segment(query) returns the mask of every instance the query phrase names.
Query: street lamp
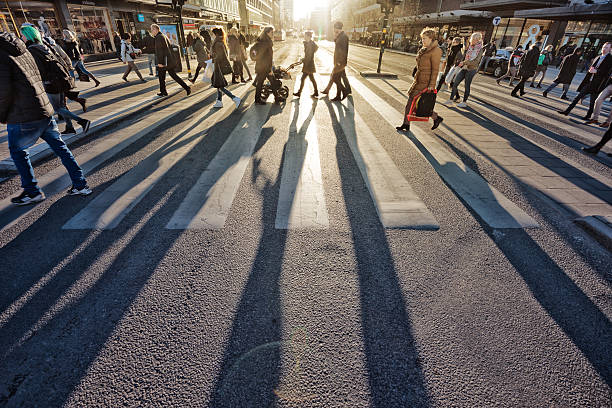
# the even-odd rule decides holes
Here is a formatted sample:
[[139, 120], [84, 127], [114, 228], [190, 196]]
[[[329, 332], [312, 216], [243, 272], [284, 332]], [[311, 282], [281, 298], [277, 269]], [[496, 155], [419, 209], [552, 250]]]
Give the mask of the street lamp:
[[377, 74], [380, 74], [381, 70], [382, 57], [386, 46], [387, 28], [389, 18], [389, 14], [393, 13], [395, 6], [401, 4], [402, 0], [377, 0], [377, 4], [379, 4], [384, 15], [382, 27], [382, 38], [381, 40], [379, 57], [377, 69]]

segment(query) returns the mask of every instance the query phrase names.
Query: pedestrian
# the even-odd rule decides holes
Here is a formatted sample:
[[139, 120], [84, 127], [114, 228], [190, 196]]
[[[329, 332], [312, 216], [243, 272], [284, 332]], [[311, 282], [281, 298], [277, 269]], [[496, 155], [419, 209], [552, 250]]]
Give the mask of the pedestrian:
[[612, 121], [612, 110], [610, 110], [607, 121], [600, 124], [599, 121], [599, 115], [601, 111], [604, 101], [612, 95], [612, 74], [608, 79], [606, 87], [604, 88], [596, 99], [593, 113], [591, 119], [587, 120], [585, 124], [597, 124], [601, 127], [608, 127]]
[[[605, 145], [608, 142], [612, 139], [612, 126], [608, 120], [607, 126], [608, 128], [602, 137], [602, 139], [596, 145], [589, 147], [583, 147], [582, 150], [587, 153], [594, 155], [596, 155]], [[607, 153], [608, 157], [612, 157], [612, 153]]]
[[232, 68], [233, 72], [232, 77], [232, 84], [239, 83], [238, 79], [240, 79], [240, 82], [246, 82], [243, 77], [242, 50], [238, 33], [238, 30], [234, 27], [230, 28], [230, 33], [227, 39], [229, 50], [229, 57], [232, 62]]
[[10, 32], [0, 32], [0, 83], [4, 84], [0, 88], [0, 123], [7, 124], [9, 152], [21, 179], [22, 192], [19, 196], [11, 198], [11, 202], [18, 205], [25, 205], [43, 201], [46, 197], [38, 186], [29, 157], [28, 148], [34, 145], [39, 137], [46, 141], [67, 169], [73, 185], [68, 191], [69, 195], [87, 195], [91, 193], [83, 173], [66, 144], [62, 139], [53, 116], [53, 109], [44, 88], [36, 62], [23, 41]]
[[542, 75], [536, 87], [541, 89], [541, 83], [545, 76], [547, 69], [548, 65], [552, 62], [552, 52], [553, 46], [548, 44], [541, 53], [538, 59], [538, 64], [534, 75], [531, 82], [530, 87], [534, 87], [534, 83], [537, 79], [539, 73], [543, 74]]
[[40, 33], [36, 27], [29, 25], [23, 25], [20, 29], [28, 50], [32, 55], [37, 66], [46, 92], [49, 100], [55, 112], [63, 117], [66, 122], [66, 127], [62, 134], [72, 134], [76, 133], [71, 120], [75, 120], [83, 129], [83, 133], [87, 133], [91, 124], [89, 120], [82, 118], [68, 110], [65, 101], [65, 92], [69, 91], [74, 88], [74, 79], [70, 76], [69, 67], [44, 44]]
[[155, 50], [158, 69], [158, 75], [160, 86], [160, 91], [157, 96], [168, 96], [165, 80], [167, 72], [181, 87], [185, 88], [188, 97], [191, 93], [191, 89], [177, 74], [175, 70], [177, 63], [170, 47], [170, 42], [166, 36], [160, 32], [160, 27], [156, 24], [151, 24], [151, 33], [155, 40]]
[[131, 42], [131, 36], [129, 33], [125, 33], [122, 37], [121, 44], [121, 57], [124, 64], [127, 64], [127, 68], [122, 78], [125, 82], [129, 82], [128, 81], [127, 77], [132, 70], [136, 72], [137, 76], [139, 77], [142, 82], [146, 82], [135, 63], [136, 56], [141, 53], [141, 50], [134, 47]]
[[212, 31], [215, 37], [212, 46], [211, 52], [214, 65], [214, 71], [211, 79], [211, 83], [214, 88], [217, 88], [217, 101], [213, 107], [218, 108], [223, 107], [222, 98], [222, 93], [224, 93], [233, 100], [237, 109], [241, 103], [241, 99], [232, 94], [229, 90], [225, 89], [228, 84], [223, 72], [224, 67], [231, 67], [228, 57], [228, 51], [226, 42], [225, 33], [222, 28], [215, 27]]
[[120, 56], [121, 50], [121, 37], [119, 33], [118, 32], [114, 32], [113, 38], [113, 42], [115, 47], [115, 53], [118, 60], [121, 61], [121, 54]]
[[458, 97], [458, 86], [465, 78], [465, 89], [463, 98], [463, 102], [459, 103], [457, 107], [467, 107], [467, 103], [470, 93], [471, 82], [476, 74], [484, 51], [482, 43], [482, 34], [479, 32], [474, 32], [470, 37], [470, 44], [465, 52], [463, 59], [458, 65], [461, 69], [454, 79], [451, 95], [446, 104], [452, 103], [456, 94]]
[[314, 88], [314, 93], [310, 96], [314, 98], [318, 97], [318, 90], [316, 81], [314, 77], [316, 70], [314, 59], [314, 53], [318, 50], [318, 46], [312, 39], [313, 35], [313, 31], [304, 31], [304, 56], [302, 60], [303, 65], [300, 86], [298, 91], [294, 93], [294, 96], [300, 97], [306, 78], [309, 78]]
[[563, 57], [558, 74], [551, 85], [543, 92], [543, 96], [547, 97], [548, 93], [558, 85], [563, 84], [563, 92], [560, 98], [568, 101], [567, 94], [572, 81], [576, 73], [578, 64], [582, 55], [583, 49], [580, 47], [574, 49], [573, 53]]
[[609, 54], [612, 47], [612, 43], [606, 42], [602, 47], [601, 54], [592, 61], [587, 74], [578, 88], [579, 93], [565, 110], [558, 111], [561, 114], [568, 115], [578, 102], [587, 95], [590, 95], [589, 108], [586, 115], [582, 119], [589, 120], [594, 109], [595, 101], [600, 92], [604, 89], [608, 79], [612, 70], [612, 55]]
[[540, 47], [541, 45], [539, 37], [528, 51], [522, 56], [520, 61], [518, 70], [520, 78], [519, 82], [510, 94], [514, 97], [519, 97], [517, 93], [520, 92], [521, 97], [525, 94], [524, 87], [527, 80], [535, 74], [540, 53]]
[[[147, 55], [147, 62], [149, 70], [149, 76], [153, 76], [158, 74], [157, 71], [157, 64], [155, 56], [155, 41], [148, 31], [143, 39], [143, 47], [142, 49], [144, 54]], [[153, 68], [155, 68], [155, 75], [153, 69]]]
[[494, 39], [486, 45], [484, 47], [483, 57], [482, 57], [478, 70], [479, 71], [483, 70], [486, 74], [487, 71], [488, 65], [491, 59], [491, 58], [495, 56], [497, 52], [497, 48], [495, 43], [495, 39]]
[[462, 55], [461, 51], [463, 47], [461, 37], [456, 37], [452, 39], [452, 40], [448, 49], [446, 61], [444, 62], [443, 67], [444, 71], [440, 78], [439, 83], [438, 81], [437, 91], [440, 91], [442, 87], [445, 83], [446, 77], [451, 68], [457, 64]]
[[248, 77], [247, 81], [252, 81], [252, 77], [249, 68], [247, 64], [247, 53], [246, 51], [249, 45], [249, 43], [246, 38], [243, 32], [244, 28], [239, 34], [239, 38], [241, 47], [241, 59], [243, 70], [246, 70]]
[[255, 98], [255, 103], [261, 105], [266, 103], [261, 97], [264, 81], [268, 78], [273, 81], [274, 79], [272, 72], [271, 72], [273, 64], [273, 39], [274, 27], [270, 26], [266, 26], [262, 31], [260, 35], [250, 51], [256, 55], [255, 73], [256, 71], [255, 84], [256, 89]]
[[73, 68], [92, 79], [94, 82], [96, 87], [100, 85], [100, 83], [94, 75], [86, 69], [84, 64], [82, 60], [82, 56], [79, 49], [78, 41], [75, 34], [71, 30], [63, 29], [63, 36], [65, 46], [64, 50], [71, 60]]
[[194, 77], [189, 80], [194, 84], [199, 74], [200, 70], [206, 68], [207, 62], [210, 58], [210, 49], [206, 45], [206, 43], [203, 38], [204, 35], [209, 35], [207, 31], [205, 30], [200, 32], [200, 35], [195, 34], [192, 47], [196, 55], [197, 60], [198, 64], [196, 68]]
[[[343, 29], [343, 22], [337, 21], [334, 25], [335, 42], [334, 59], [334, 66], [332, 72], [331, 82], [336, 84], [337, 94], [331, 101], [340, 101], [345, 99], [350, 93], [350, 86], [347, 79], [345, 69], [347, 65], [349, 41], [347, 36]], [[327, 93], [330, 91], [326, 89], [323, 93]]]
[[[423, 47], [419, 49], [416, 58], [416, 65], [414, 75], [414, 80], [411, 87], [408, 92], [408, 100], [405, 108], [405, 112], [403, 122], [401, 126], [395, 127], [398, 131], [410, 131], [410, 122], [408, 118], [413, 101], [418, 94], [427, 89], [434, 90], [439, 69], [441, 57], [441, 50], [436, 39], [437, 34], [434, 28], [424, 28], [420, 35]], [[432, 130], [436, 129], [444, 119], [434, 111], [432, 114], [433, 123]]]
[[496, 80], [497, 84], [500, 85], [501, 81], [506, 78], [510, 76], [509, 85], [512, 88], [514, 79], [517, 75], [519, 63], [521, 58], [523, 54], [523, 50], [521, 45], [518, 45], [516, 49], [512, 53], [508, 62], [508, 69], [506, 73], [501, 77]]

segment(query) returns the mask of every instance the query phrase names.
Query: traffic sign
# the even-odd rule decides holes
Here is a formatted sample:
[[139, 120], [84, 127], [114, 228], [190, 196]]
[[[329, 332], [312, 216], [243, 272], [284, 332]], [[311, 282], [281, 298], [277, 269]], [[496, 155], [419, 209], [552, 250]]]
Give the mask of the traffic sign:
[[501, 21], [501, 17], [499, 16], [495, 17], [494, 17], [493, 21], [493, 25], [496, 26], [498, 26], [499, 25]]

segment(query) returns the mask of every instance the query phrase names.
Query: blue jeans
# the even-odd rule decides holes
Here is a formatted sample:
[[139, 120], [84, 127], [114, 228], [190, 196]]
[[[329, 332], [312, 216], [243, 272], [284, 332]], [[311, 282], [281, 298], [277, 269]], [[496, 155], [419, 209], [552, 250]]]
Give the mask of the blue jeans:
[[477, 70], [468, 70], [462, 69], [456, 76], [453, 81], [453, 87], [450, 98], [453, 99], [458, 95], [458, 87], [459, 83], [465, 79], [465, 90], [463, 98], [463, 102], [466, 102], [469, 96], [470, 92], [471, 83], [473, 79], [477, 72]]
[[38, 138], [42, 138], [51, 148], [60, 159], [67, 170], [72, 181], [74, 187], [80, 189], [84, 188], [87, 184], [82, 171], [71, 152], [61, 137], [55, 120], [51, 117], [36, 121], [16, 124], [7, 124], [9, 149], [11, 157], [20, 175], [22, 188], [28, 193], [33, 194], [40, 191], [36, 180], [27, 149], [35, 144]]
[[226, 94], [228, 97], [233, 98], [235, 97], [230, 91], [224, 88], [218, 88], [217, 95], [217, 100], [221, 100], [222, 98], [222, 92]]
[[72, 62], [73, 68], [78, 68], [82, 72], [87, 75], [90, 76], [92, 75], [85, 67], [82, 61], [81, 60], [77, 60]]
[[154, 54], [147, 54], [149, 71], [150, 75], [153, 75], [153, 67], [155, 67], [155, 75], [157, 75], [157, 68], [156, 55]]
[[73, 129], [72, 119], [78, 122], [82, 120], [82, 118], [68, 110], [64, 102], [64, 94], [47, 94], [55, 112], [56, 113], [61, 115], [65, 119], [66, 125], [66, 129]]

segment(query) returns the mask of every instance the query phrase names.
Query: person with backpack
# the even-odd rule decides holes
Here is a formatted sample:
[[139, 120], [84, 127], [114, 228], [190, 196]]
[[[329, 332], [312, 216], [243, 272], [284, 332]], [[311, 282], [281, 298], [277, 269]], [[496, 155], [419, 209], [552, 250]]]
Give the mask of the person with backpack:
[[212, 30], [215, 37], [212, 46], [211, 53], [214, 65], [214, 69], [211, 81], [212, 87], [217, 88], [217, 100], [213, 108], [223, 108], [222, 97], [223, 93], [232, 99], [238, 109], [241, 102], [241, 99], [232, 94], [229, 90], [226, 89], [228, 83], [225, 77], [226, 74], [233, 74], [231, 65], [228, 58], [228, 51], [226, 43], [225, 33], [222, 28], [217, 27]]
[[508, 62], [508, 69], [506, 73], [495, 81], [500, 86], [502, 80], [510, 76], [509, 85], [512, 88], [515, 77], [517, 77], [518, 68], [520, 61], [521, 56], [522, 57], [523, 53], [523, 49], [521, 45], [518, 45], [516, 49], [512, 53]]
[[84, 75], [90, 78], [94, 81], [96, 87], [100, 85], [100, 83], [94, 75], [86, 69], [83, 63], [81, 54], [79, 50], [78, 42], [75, 34], [69, 30], [65, 29], [63, 31], [64, 46], [64, 50], [71, 60], [73, 68]]
[[310, 96], [314, 98], [318, 97], [318, 93], [317, 84], [313, 74], [317, 71], [316, 70], [314, 59], [314, 55], [318, 48], [317, 44], [312, 40], [313, 32], [308, 30], [304, 34], [304, 57], [302, 61], [303, 65], [301, 81], [299, 90], [293, 95], [300, 98], [307, 76], [313, 85], [314, 93]]
[[253, 79], [250, 72], [249, 68], [247, 64], [247, 53], [246, 51], [249, 45], [249, 43], [246, 38], [243, 32], [244, 28], [239, 34], [239, 39], [242, 50], [241, 56], [241, 60], [243, 67], [244, 70], [246, 70], [248, 77], [247, 81], [252, 81]]
[[34, 145], [39, 137], [46, 141], [67, 170], [73, 185], [67, 192], [68, 195], [87, 195], [91, 193], [82, 171], [71, 152], [62, 139], [53, 116], [53, 109], [44, 88], [36, 62], [23, 41], [12, 33], [0, 32], [0, 100], [0, 123], [7, 123], [9, 153], [20, 176], [23, 192], [18, 196], [11, 198], [11, 202], [17, 205], [33, 204], [45, 200], [45, 195], [38, 186], [29, 157], [28, 148]]
[[274, 81], [274, 77], [271, 71], [273, 66], [273, 39], [274, 27], [270, 26], [266, 26], [262, 31], [255, 44], [251, 47], [250, 52], [251, 59], [255, 60], [256, 63], [255, 68], [256, 75], [254, 83], [256, 88], [255, 97], [255, 104], [261, 105], [265, 105], [266, 101], [262, 100], [261, 95], [263, 87], [264, 81], [269, 78], [269, 80]]
[[558, 85], [563, 83], [563, 92], [560, 98], [568, 101], [567, 92], [569, 91], [570, 85], [576, 73], [579, 61], [582, 55], [583, 49], [579, 47], [574, 49], [573, 53], [564, 57], [561, 63], [559, 73], [550, 86], [543, 92], [543, 96], [547, 97], [548, 93]]
[[20, 29], [23, 36], [26, 40], [26, 46], [34, 59], [41, 75], [44, 87], [55, 113], [62, 116], [66, 122], [66, 128], [61, 134], [72, 134], [76, 133], [71, 120], [75, 120], [83, 129], [83, 133], [87, 133], [91, 124], [89, 120], [82, 118], [75, 114], [69, 111], [65, 103], [65, 92], [70, 91], [74, 86], [74, 79], [70, 76], [68, 68], [64, 64], [47, 46], [43, 44], [41, 35], [37, 28], [30, 26], [22, 26]]
[[151, 33], [155, 40], [155, 50], [158, 69], [158, 75], [160, 86], [160, 91], [157, 96], [168, 96], [166, 88], [165, 78], [167, 73], [185, 90], [188, 97], [191, 93], [191, 89], [177, 74], [175, 70], [177, 63], [170, 47], [170, 43], [167, 37], [160, 31], [160, 27], [156, 24], [151, 24]]
[[522, 97], [525, 93], [524, 86], [527, 80], [535, 74], [540, 53], [540, 47], [541, 45], [540, 38], [537, 38], [536, 42], [530, 48], [521, 58], [519, 66], [519, 74], [520, 78], [519, 82], [516, 86], [511, 93], [511, 97], [519, 98], [518, 91]]
[[541, 89], [541, 83], [545, 76], [547, 69], [547, 67], [551, 64], [552, 60], [552, 54], [553, 46], [548, 44], [541, 53], [538, 59], [538, 64], [534, 75], [531, 82], [530, 87], [534, 87], [534, 83], [536, 80], [539, 73], [543, 74], [542, 75], [536, 87]]
[[192, 47], [196, 55], [197, 60], [198, 64], [195, 71], [194, 77], [189, 80], [194, 84], [199, 75], [200, 70], [205, 69], [207, 64], [207, 62], [210, 58], [210, 52], [203, 38], [204, 33], [208, 33], [204, 30], [198, 35], [194, 35]]
[[135, 71], [137, 75], [143, 83], [146, 82], [135, 63], [136, 56], [142, 51], [134, 47], [131, 42], [131, 35], [128, 33], [124, 33], [122, 37], [121, 44], [121, 58], [124, 64], [128, 65], [126, 70], [122, 78], [125, 82], [129, 82], [128, 81], [127, 77], [131, 71]]

